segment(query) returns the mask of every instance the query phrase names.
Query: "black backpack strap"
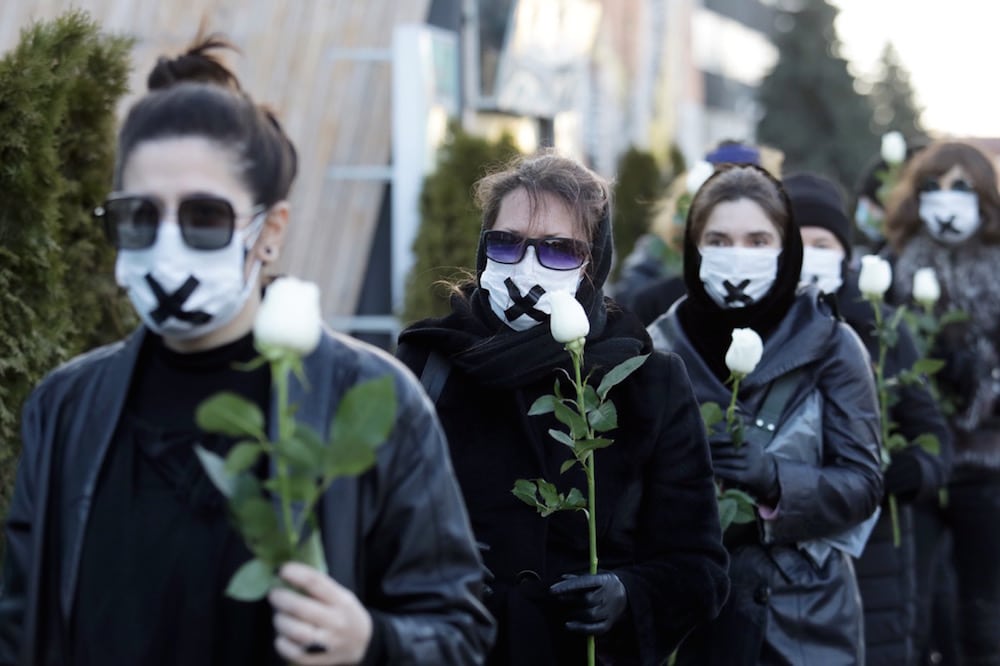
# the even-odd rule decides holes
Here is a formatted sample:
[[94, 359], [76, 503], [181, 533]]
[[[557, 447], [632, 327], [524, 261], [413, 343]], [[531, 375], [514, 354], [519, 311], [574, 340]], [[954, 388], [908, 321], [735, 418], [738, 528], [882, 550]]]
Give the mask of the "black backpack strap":
[[781, 418], [788, 404], [804, 373], [803, 368], [799, 368], [778, 378], [771, 383], [761, 406], [751, 424], [751, 432], [757, 431], [759, 440], [765, 446], [773, 438]]
[[431, 351], [428, 356], [420, 376], [420, 380], [428, 396], [432, 402], [436, 403], [444, 387], [451, 369], [451, 363], [445, 356], [436, 351]]

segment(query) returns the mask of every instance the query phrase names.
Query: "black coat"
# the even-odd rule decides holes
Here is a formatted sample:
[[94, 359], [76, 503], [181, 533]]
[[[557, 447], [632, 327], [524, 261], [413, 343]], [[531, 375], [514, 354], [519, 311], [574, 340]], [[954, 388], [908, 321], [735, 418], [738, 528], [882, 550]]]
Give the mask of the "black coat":
[[[855, 564], [865, 615], [866, 663], [870, 666], [905, 666], [916, 663], [917, 656], [914, 652], [917, 604], [916, 565], [910, 502], [934, 499], [947, 480], [952, 455], [951, 436], [944, 417], [930, 392], [924, 385], [901, 385], [898, 390], [898, 401], [890, 407], [890, 417], [908, 442], [925, 433], [936, 435], [941, 447], [941, 455], [933, 455], [915, 444], [894, 455], [893, 465], [901, 466], [896, 471], [906, 470], [905, 490], [897, 494], [899, 509], [900, 543], [895, 545], [888, 500], [883, 501], [883, 511], [861, 556]], [[871, 304], [863, 299], [857, 287], [857, 274], [849, 272], [844, 284], [836, 295], [838, 309], [846, 322], [857, 332], [873, 360], [879, 358], [878, 340], [875, 334], [875, 317]], [[901, 324], [897, 344], [887, 349], [885, 361], [885, 377], [890, 378], [911, 367], [919, 356], [908, 328]], [[894, 309], [882, 305], [882, 319], [887, 322], [893, 315]]]
[[[386, 375], [394, 377], [397, 396], [397, 420], [389, 439], [378, 449], [376, 466], [359, 477], [337, 479], [321, 500], [319, 508], [320, 526], [330, 575], [357, 595], [384, 634], [387, 664], [468, 664], [482, 658], [492, 638], [492, 622], [479, 600], [483, 584], [481, 567], [469, 529], [467, 517], [450, 468], [441, 428], [417, 383], [399, 364], [379, 351], [339, 335], [324, 335], [317, 350], [303, 360], [309, 391], [293, 380], [289, 398], [300, 407], [296, 417], [325, 437], [342, 394], [358, 381]], [[48, 620], [60, 613], [67, 619], [73, 608], [85, 529], [100, 470], [123, 406], [144, 333], [142, 329], [127, 340], [77, 358], [48, 376], [32, 395], [24, 409], [23, 430], [24, 449], [6, 525], [7, 549], [0, 592], [0, 664], [45, 664], [52, 649]]]
[[[599, 568], [615, 572], [627, 588], [628, 611], [608, 635], [598, 639], [598, 654], [614, 658], [614, 663], [660, 664], [692, 628], [716, 615], [727, 593], [726, 556], [721, 541], [709, 457], [703, 428], [684, 366], [676, 356], [653, 352], [642, 368], [609, 394], [618, 409], [619, 428], [609, 433], [616, 443], [595, 453]], [[487, 605], [498, 619], [499, 635], [491, 663], [532, 664], [582, 664], [585, 641], [580, 635], [567, 633], [547, 598], [547, 588], [564, 574], [586, 572], [588, 564], [587, 523], [582, 512], [563, 512], [544, 519], [510, 492], [516, 479], [542, 477], [556, 483], [563, 492], [572, 487], [586, 489], [585, 478], [577, 466], [561, 476], [558, 468], [572, 454], [546, 434], [549, 428], [565, 429], [554, 418], [526, 416], [535, 398], [550, 392], [560, 373], [555, 367], [543, 378], [512, 389], [489, 389], [454, 365], [436, 404], [477, 539], [486, 547], [484, 559], [495, 578]], [[431, 348], [404, 338], [397, 355], [419, 375]], [[631, 315], [609, 311], [608, 334], [623, 327], [649, 342]], [[596, 383], [606, 368], [598, 368], [593, 379]]]
[[[771, 383], [794, 372], [801, 372], [766, 449], [775, 454], [781, 498], [774, 515], [765, 517], [761, 537], [733, 543], [731, 573], [733, 591], [719, 619], [698, 631], [681, 647], [678, 664], [731, 666], [735, 664], [857, 664], [862, 653], [861, 636], [862, 615], [854, 575], [845, 552], [859, 549], [866, 535], [860, 526], [876, 509], [883, 493], [878, 452], [879, 435], [878, 406], [867, 355], [856, 335], [818, 302], [815, 290], [801, 291], [774, 331], [766, 339], [760, 364], [741, 382], [737, 409], [746, 416], [758, 414]], [[686, 363], [698, 400], [727, 405], [731, 389], [723, 384], [695, 348], [676, 315], [682, 300], [649, 328], [657, 348], [677, 352]]]

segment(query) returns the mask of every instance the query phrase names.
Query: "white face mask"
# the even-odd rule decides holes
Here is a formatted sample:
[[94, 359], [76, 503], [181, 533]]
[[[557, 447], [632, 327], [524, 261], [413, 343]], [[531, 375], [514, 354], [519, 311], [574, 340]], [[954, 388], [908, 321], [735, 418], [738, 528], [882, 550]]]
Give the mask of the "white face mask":
[[245, 228], [235, 230], [230, 244], [223, 249], [208, 251], [191, 249], [184, 243], [178, 224], [159, 224], [155, 242], [151, 247], [140, 250], [119, 250], [115, 270], [117, 284], [126, 289], [135, 309], [148, 328], [161, 335], [180, 340], [187, 340], [205, 335], [229, 323], [241, 310], [257, 284], [257, 279], [261, 266], [260, 260], [254, 260], [249, 277], [244, 277], [246, 254], [256, 241], [263, 227], [264, 217], [262, 212]]
[[775, 248], [709, 247], [700, 248], [701, 262], [699, 275], [709, 296], [722, 308], [735, 308], [744, 307], [758, 301], [764, 297], [776, 279], [777, 269], [777, 260], [782, 250]]
[[959, 244], [975, 234], [980, 225], [978, 198], [974, 192], [950, 190], [939, 190], [920, 194], [919, 216], [924, 222], [929, 233], [938, 241], [947, 244]]
[[873, 208], [867, 200], [861, 198], [858, 202], [855, 212], [855, 221], [858, 227], [864, 234], [869, 241], [874, 242], [880, 241], [883, 237], [882, 231], [883, 221], [883, 214]]
[[574, 270], [556, 270], [543, 267], [537, 260], [534, 247], [528, 247], [523, 259], [518, 264], [504, 264], [488, 259], [485, 268], [480, 277], [480, 287], [488, 292], [491, 308], [498, 318], [515, 331], [524, 331], [544, 321], [547, 315], [552, 314], [548, 293], [563, 290], [575, 295], [581, 281], [586, 264]]
[[800, 285], [815, 284], [821, 292], [830, 294], [835, 293], [841, 286], [843, 282], [842, 273], [842, 267], [845, 255], [841, 250], [828, 248], [817, 248], [806, 245], [803, 249], [803, 258]]

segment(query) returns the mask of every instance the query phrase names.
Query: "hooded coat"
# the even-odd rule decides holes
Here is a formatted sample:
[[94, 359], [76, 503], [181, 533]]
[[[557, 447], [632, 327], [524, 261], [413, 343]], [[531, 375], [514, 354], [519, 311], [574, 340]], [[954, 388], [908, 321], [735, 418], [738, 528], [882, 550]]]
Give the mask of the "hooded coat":
[[[724, 358], [733, 328], [751, 327], [763, 338], [763, 354], [756, 368], [741, 381], [736, 406], [751, 437], [775, 458], [780, 497], [776, 507], [759, 507], [756, 525], [730, 527], [725, 536], [730, 553], [732, 593], [718, 619], [695, 631], [680, 647], [677, 664], [732, 666], [740, 664], [860, 664], [864, 662], [862, 608], [849, 554], [860, 554], [883, 493], [879, 459], [879, 410], [867, 354], [854, 332], [835, 318], [812, 287], [797, 292], [802, 257], [801, 237], [784, 190], [774, 181], [788, 212], [774, 283], [760, 300], [740, 308], [721, 308], [708, 296], [700, 278], [701, 254], [688, 226], [685, 241], [685, 282], [688, 294], [649, 327], [655, 348], [680, 354], [688, 370], [698, 402], [728, 405], [731, 395]], [[786, 400], [770, 424], [759, 417], [770, 390], [779, 382], [790, 384]], [[728, 433], [713, 434], [714, 447], [732, 446]]]
[[[485, 290], [470, 286], [452, 300], [453, 313], [441, 319], [421, 321], [402, 333], [397, 356], [420, 375], [432, 351], [445, 358], [450, 369], [436, 405], [448, 439], [451, 455], [476, 536], [493, 577], [486, 605], [498, 620], [498, 641], [488, 663], [529, 665], [583, 663], [585, 636], [568, 632], [547, 590], [565, 574], [583, 573], [588, 567], [587, 522], [582, 512], [561, 512], [545, 518], [510, 493], [517, 479], [545, 478], [564, 491], [587, 488], [579, 466], [559, 473], [571, 453], [547, 434], [550, 429], [565, 429], [551, 415], [528, 416], [529, 407], [541, 395], [551, 393], [562, 372], [571, 368], [569, 354], [551, 338], [547, 322], [520, 333], [509, 329], [492, 313]], [[628, 608], [609, 633], [597, 639], [598, 656], [617, 664], [660, 664], [694, 626], [715, 616], [727, 593], [726, 556], [722, 546], [705, 435], [684, 367], [676, 356], [654, 352], [639, 321], [603, 298], [601, 289], [611, 263], [610, 220], [605, 215], [592, 242], [589, 269], [576, 295], [587, 313], [592, 328], [584, 350], [585, 369], [594, 384], [615, 364], [640, 354], [651, 354], [642, 367], [608, 394], [618, 409], [618, 427], [607, 434], [615, 443], [595, 452], [597, 541], [600, 569], [613, 571], [626, 587]], [[480, 245], [478, 273], [486, 266]]]

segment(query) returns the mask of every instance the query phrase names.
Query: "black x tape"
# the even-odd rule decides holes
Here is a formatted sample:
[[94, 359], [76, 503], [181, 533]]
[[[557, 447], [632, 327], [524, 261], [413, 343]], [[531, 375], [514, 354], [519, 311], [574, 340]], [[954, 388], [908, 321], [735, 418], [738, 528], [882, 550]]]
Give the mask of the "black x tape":
[[508, 321], [513, 321], [522, 315], [526, 315], [536, 321], [540, 322], [544, 321], [545, 314], [534, 307], [545, 292], [541, 286], [537, 285], [531, 288], [527, 294], [522, 296], [511, 278], [507, 278], [504, 283], [514, 304], [504, 312]]
[[745, 305], [749, 305], [753, 303], [753, 299], [742, 291], [750, 284], [750, 279], [746, 279], [734, 286], [727, 280], [723, 281], [723, 285], [727, 292], [727, 294], [724, 299], [725, 303], [741, 302]]
[[953, 234], [959, 236], [962, 234], [954, 225], [955, 216], [951, 216], [950, 218], [944, 219], [934, 217], [939, 227], [939, 233], [942, 237], [947, 234]]
[[151, 274], [147, 274], [145, 278], [160, 306], [150, 314], [154, 322], [160, 324], [170, 317], [195, 324], [204, 324], [211, 320], [212, 316], [204, 311], [183, 311], [183, 304], [198, 286], [199, 282], [194, 276], [190, 276], [181, 287], [171, 294], [167, 293]]

